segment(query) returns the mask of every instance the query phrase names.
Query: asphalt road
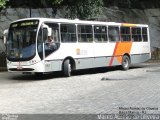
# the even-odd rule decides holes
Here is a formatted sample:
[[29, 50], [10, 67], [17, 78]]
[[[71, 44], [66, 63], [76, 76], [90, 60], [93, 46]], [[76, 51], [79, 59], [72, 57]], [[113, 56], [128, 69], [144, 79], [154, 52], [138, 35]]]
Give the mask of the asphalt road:
[[25, 114], [75, 114], [88, 114], [111, 113], [115, 113], [121, 110], [123, 111], [127, 110], [139, 111], [141, 112], [140, 108], [144, 108], [145, 112], [158, 113], [160, 114], [160, 64], [153, 64], [150, 63], [146, 64], [137, 65], [132, 67], [127, 71], [123, 71], [116, 67], [114, 68], [102, 68], [94, 69], [79, 71], [74, 72], [72, 76], [68, 78], [63, 77], [61, 73], [57, 73], [47, 74], [40, 78], [37, 78], [33, 75], [27, 75], [16, 73], [0, 72], [0, 113]]

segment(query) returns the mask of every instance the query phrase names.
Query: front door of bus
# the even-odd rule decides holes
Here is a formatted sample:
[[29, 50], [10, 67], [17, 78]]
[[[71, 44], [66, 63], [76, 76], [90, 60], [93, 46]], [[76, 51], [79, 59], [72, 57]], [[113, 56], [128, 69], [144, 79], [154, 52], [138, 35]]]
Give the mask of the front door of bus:
[[49, 56], [55, 52], [57, 51], [60, 46], [59, 37], [59, 33], [58, 35], [59, 31], [58, 33], [59, 29], [58, 24], [48, 24], [50, 23], [46, 24], [48, 23], [44, 24], [48, 26], [48, 27], [43, 28], [43, 38], [42, 36], [43, 40], [43, 56], [44, 64], [47, 66], [51, 66], [49, 67], [51, 68], [47, 67], [48, 70], [46, 71], [51, 71], [52, 69], [51, 70], [52, 64], [50, 59], [51, 58], [47, 56]]
[[47, 72], [51, 70], [51, 66], [49, 62], [50, 61], [46, 61], [47, 56], [52, 53], [51, 48], [50, 50], [47, 40], [48, 42], [48, 30], [46, 26], [47, 25], [42, 25], [40, 29], [39, 30], [37, 41], [37, 45], [38, 51], [39, 56], [43, 63], [44, 67], [44, 71]]
[[48, 36], [48, 29], [47, 28], [43, 28], [42, 37], [43, 35], [42, 39], [43, 38], [42, 46], [43, 50], [43, 60], [45, 72], [53, 71], [52, 70], [52, 66], [51, 62], [46, 60], [47, 56], [49, 56], [53, 51], [52, 46], [51, 48], [51, 43], [49, 43]]

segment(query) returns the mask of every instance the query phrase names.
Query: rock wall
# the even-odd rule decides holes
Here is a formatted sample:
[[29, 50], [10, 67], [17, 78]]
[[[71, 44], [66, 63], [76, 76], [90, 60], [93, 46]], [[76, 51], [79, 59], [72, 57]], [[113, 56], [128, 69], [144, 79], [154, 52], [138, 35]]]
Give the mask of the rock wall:
[[[104, 8], [103, 15], [101, 15], [98, 17], [100, 20], [112, 22], [122, 22], [133, 23], [148, 24], [150, 27], [150, 32], [151, 46], [160, 48], [160, 36], [159, 38], [160, 32], [160, 9], [147, 9], [143, 10], [137, 9], [121, 9], [117, 7], [111, 7], [109, 8]], [[1, 10], [0, 17], [0, 36], [4, 35], [3, 34], [3, 31], [9, 27], [10, 22], [11, 22], [18, 19], [30, 17], [30, 10], [28, 9], [22, 8], [18, 8], [12, 9], [14, 8], [9, 8], [2, 11]], [[31, 16], [34, 17], [39, 17], [58, 18], [63, 18], [67, 14], [65, 11], [65, 9], [58, 10], [58, 11], [56, 15], [53, 14], [52, 9], [53, 8], [48, 8], [44, 9], [31, 9]]]
[[[9, 9], [2, 10], [0, 14], [0, 36], [1, 36], [4, 30], [8, 28], [10, 23], [15, 20], [19, 19], [26, 18], [30, 17], [30, 11], [29, 9], [19, 8], [14, 9], [8, 8]], [[52, 9], [31, 9], [31, 16], [34, 17], [52, 17]]]
[[150, 29], [150, 33], [151, 47], [154, 48], [152, 47], [160, 48], [160, 36], [159, 38], [160, 32], [160, 9], [147, 9], [143, 10], [137, 9], [120, 9], [116, 7], [112, 8], [105, 8], [104, 13], [104, 15], [100, 18], [106, 19], [108, 21], [120, 22], [135, 23], [144, 24], [148, 24]]

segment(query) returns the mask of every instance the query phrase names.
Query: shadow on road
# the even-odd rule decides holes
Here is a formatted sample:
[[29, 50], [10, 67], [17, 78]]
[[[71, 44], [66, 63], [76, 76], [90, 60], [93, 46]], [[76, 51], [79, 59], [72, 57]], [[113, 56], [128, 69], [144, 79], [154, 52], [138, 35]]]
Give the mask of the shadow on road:
[[[10, 77], [10, 80], [26, 81], [34, 81], [45, 80], [59, 78], [65, 78], [65, 77], [62, 72], [54, 72], [50, 73], [46, 73], [42, 75], [38, 76], [37, 76], [33, 74], [16, 74], [15, 76], [15, 74]], [[109, 72], [121, 70], [121, 67], [120, 66], [117, 66], [113, 67], [109, 67], [97, 68], [91, 69], [77, 70], [72, 72], [72, 76], [87, 75], [89, 75], [96, 74]], [[136, 69], [146, 67], [144, 66], [133, 66], [129, 69]]]
[[29, 81], [33, 81], [46, 80], [54, 78], [63, 78], [64, 77], [62, 73], [60, 72], [54, 72], [52, 73], [46, 73], [42, 75], [37, 76], [34, 74], [18, 74], [10, 77], [11, 80], [16, 80]]

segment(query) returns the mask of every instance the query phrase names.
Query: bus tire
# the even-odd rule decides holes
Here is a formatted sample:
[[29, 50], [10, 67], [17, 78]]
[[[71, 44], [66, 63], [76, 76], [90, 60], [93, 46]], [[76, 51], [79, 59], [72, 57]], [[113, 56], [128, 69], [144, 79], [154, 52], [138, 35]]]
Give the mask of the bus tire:
[[126, 55], [124, 55], [122, 59], [122, 69], [126, 71], [127, 70], [129, 69], [130, 65], [130, 58]]
[[69, 59], [68, 59], [64, 61], [63, 68], [63, 72], [66, 77], [70, 77], [71, 75], [71, 65]]

